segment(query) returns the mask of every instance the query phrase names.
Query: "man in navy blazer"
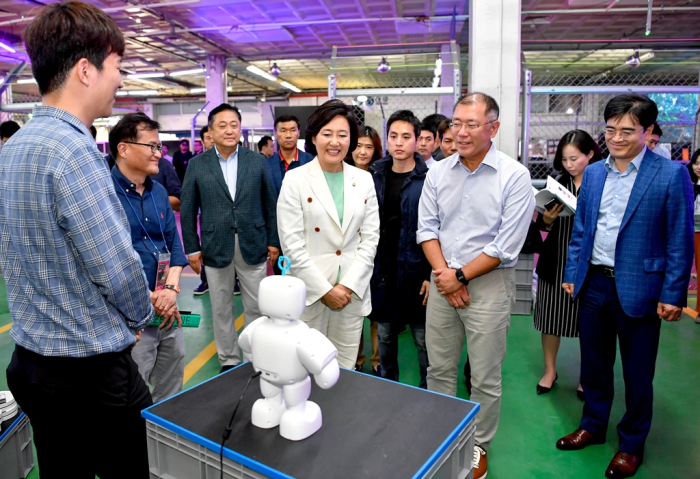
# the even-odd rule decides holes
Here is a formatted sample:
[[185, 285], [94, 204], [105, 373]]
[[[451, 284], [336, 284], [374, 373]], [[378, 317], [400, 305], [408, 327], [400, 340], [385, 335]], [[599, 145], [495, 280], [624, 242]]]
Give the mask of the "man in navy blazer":
[[605, 108], [605, 137], [610, 157], [586, 168], [579, 195], [573, 233], [570, 243], [563, 287], [573, 297], [581, 296], [579, 315], [581, 354], [581, 382], [586, 400], [579, 429], [559, 440], [556, 447], [565, 450], [573, 450], [604, 442], [614, 394], [613, 373], [618, 338], [625, 384], [626, 413], [618, 425], [619, 450], [606, 470], [607, 478], [624, 478], [634, 476], [643, 459], [644, 445], [650, 428], [653, 408], [653, 381], [662, 318], [667, 321], [677, 321], [686, 302], [693, 252], [693, 190], [687, 169], [648, 150], [644, 142], [652, 133], [658, 111], [655, 103], [646, 97], [636, 94], [624, 94], [613, 98]]
[[313, 160], [313, 156], [297, 148], [297, 142], [300, 136], [300, 123], [297, 117], [292, 115], [283, 115], [276, 118], [274, 124], [274, 133], [278, 148], [270, 157], [266, 158], [266, 165], [276, 192], [277, 196], [279, 196], [283, 179], [287, 171], [303, 165]]

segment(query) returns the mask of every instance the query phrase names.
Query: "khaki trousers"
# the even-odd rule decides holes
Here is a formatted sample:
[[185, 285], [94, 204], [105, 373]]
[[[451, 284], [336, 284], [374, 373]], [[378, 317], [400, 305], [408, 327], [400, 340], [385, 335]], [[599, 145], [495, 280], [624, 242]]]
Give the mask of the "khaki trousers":
[[358, 351], [363, 326], [364, 316], [359, 316], [346, 312], [345, 308], [340, 310], [333, 310], [324, 305], [323, 308], [313, 307], [308, 307], [300, 319], [306, 323], [309, 327], [316, 329], [322, 333], [331, 341], [338, 351], [337, 359], [340, 366], [347, 369], [354, 369]]
[[453, 308], [438, 291], [432, 275], [427, 312], [426, 343], [430, 364], [427, 375], [428, 389], [455, 397], [457, 390], [458, 367], [465, 335], [467, 339], [468, 356], [471, 368], [472, 401], [480, 403], [481, 408], [477, 415], [475, 438], [476, 443], [487, 449], [497, 430], [500, 412], [501, 390], [501, 370], [506, 351], [506, 336], [510, 323], [510, 315], [515, 289], [515, 274], [512, 268], [497, 269], [470, 281], [468, 288], [471, 305], [463, 309]]
[[261, 316], [258, 304], [258, 292], [260, 282], [267, 276], [267, 262], [249, 266], [243, 259], [240, 251], [238, 234], [235, 236], [234, 260], [227, 266], [223, 268], [217, 268], [205, 266], [213, 317], [214, 338], [221, 366], [238, 365], [241, 361], [237, 332], [235, 327], [234, 298], [233, 300], [236, 274], [238, 275], [244, 312], [244, 325], [246, 326]]

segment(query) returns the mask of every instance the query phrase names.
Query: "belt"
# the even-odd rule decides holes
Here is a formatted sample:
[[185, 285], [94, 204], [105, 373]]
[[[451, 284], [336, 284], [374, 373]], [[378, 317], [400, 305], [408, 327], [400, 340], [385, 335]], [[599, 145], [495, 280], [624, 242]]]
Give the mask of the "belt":
[[608, 278], [610, 278], [615, 279], [615, 274], [614, 269], [615, 268], [602, 265], [597, 265], [591, 264], [590, 267], [593, 271], [596, 271], [602, 274]]

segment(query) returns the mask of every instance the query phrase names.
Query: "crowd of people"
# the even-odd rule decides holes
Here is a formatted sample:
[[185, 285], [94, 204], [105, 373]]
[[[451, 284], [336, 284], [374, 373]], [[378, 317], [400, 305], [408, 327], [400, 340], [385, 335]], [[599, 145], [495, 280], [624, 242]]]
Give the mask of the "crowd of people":
[[[303, 127], [305, 152], [296, 147], [303, 128], [296, 116], [277, 116], [272, 137], [261, 138], [257, 153], [240, 145], [242, 113], [226, 102], [212, 109], [192, 155], [186, 139], [169, 162], [159, 136], [160, 124], [141, 112], [125, 114], [109, 133], [110, 163], [97, 149], [89, 128], [96, 118], [110, 116], [116, 92], [122, 85], [119, 67], [125, 43], [116, 23], [101, 10], [77, 1], [45, 6], [28, 28], [24, 36], [43, 103], [24, 126], [1, 124], [3, 147], [0, 157], [0, 261], [7, 286], [15, 350], [7, 371], [8, 385], [31, 421], [42, 477], [62, 477], [67, 469], [78, 477], [149, 477], [145, 425], [139, 411], [180, 391], [184, 373], [184, 341], [177, 304], [181, 271], [188, 265], [203, 278], [198, 292], [209, 292], [216, 347], [222, 373], [241, 363], [233, 301], [239, 283], [246, 325], [259, 317], [258, 286], [281, 254], [291, 259], [291, 273], [306, 283], [306, 310], [300, 319], [327, 336], [337, 349], [340, 366], [361, 370], [363, 319], [370, 317], [374, 374], [399, 381], [398, 334], [408, 325], [417, 349], [421, 388], [456, 396], [459, 362], [466, 337], [471, 399], [482, 406], [475, 420], [474, 478], [487, 477], [487, 452], [499, 425], [503, 363], [515, 289], [514, 267], [530, 230], [547, 232], [537, 268], [539, 279], [534, 326], [541, 333], [545, 368], [536, 393], [547, 394], [557, 381], [556, 358], [561, 336], [579, 338], [582, 350], [579, 395], [584, 402], [580, 427], [555, 443], [560, 450], [574, 450], [604, 442], [614, 394], [612, 372], [619, 338], [626, 393], [626, 414], [618, 425], [619, 449], [605, 473], [608, 478], [632, 477], [642, 462], [653, 410], [653, 378], [662, 320], [676, 321], [685, 305], [693, 253], [693, 230], [698, 236], [698, 151], [686, 167], [651, 151], [658, 142], [657, 106], [645, 96], [624, 93], [610, 100], [604, 112], [607, 159], [589, 133], [576, 129], [561, 137], [553, 163], [560, 183], [578, 198], [576, 216], [565, 216], [556, 204], [536, 214], [529, 170], [496, 148], [492, 140], [499, 133], [499, 106], [491, 96], [473, 91], [459, 99], [450, 118], [435, 114], [420, 120], [409, 110], [396, 111], [387, 119], [385, 140], [372, 127], [359, 125], [351, 107], [336, 99], [320, 104]], [[129, 443], [129, 462], [110, 453]], [[148, 327], [156, 315], [164, 319], [159, 327]], [[82, 460], [72, 459], [79, 443]], [[179, 209], [182, 242], [175, 217]], [[70, 42], [75, 51], [58, 48]]]

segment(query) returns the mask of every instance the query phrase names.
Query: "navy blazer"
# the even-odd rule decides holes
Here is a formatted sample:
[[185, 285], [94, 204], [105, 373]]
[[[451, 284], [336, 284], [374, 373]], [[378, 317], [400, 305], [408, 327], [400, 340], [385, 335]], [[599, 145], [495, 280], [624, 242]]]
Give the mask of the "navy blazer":
[[[273, 155], [265, 159], [265, 163], [277, 196], [279, 196], [283, 179], [280, 167], [281, 158], [279, 155], [279, 151], [275, 151]], [[298, 164], [294, 165], [290, 163], [290, 169], [298, 167], [310, 162], [315, 158], [312, 155], [302, 150], [298, 150]]]
[[[615, 259], [615, 281], [621, 306], [626, 314], [633, 317], [656, 315], [658, 302], [685, 307], [694, 249], [693, 224], [693, 190], [687, 168], [647, 150], [636, 178], [621, 224], [616, 242]], [[579, 194], [577, 209], [564, 278], [564, 283], [574, 283], [574, 298], [580, 293], [586, 277], [592, 252], [600, 203], [607, 174], [604, 160], [586, 167]]]

